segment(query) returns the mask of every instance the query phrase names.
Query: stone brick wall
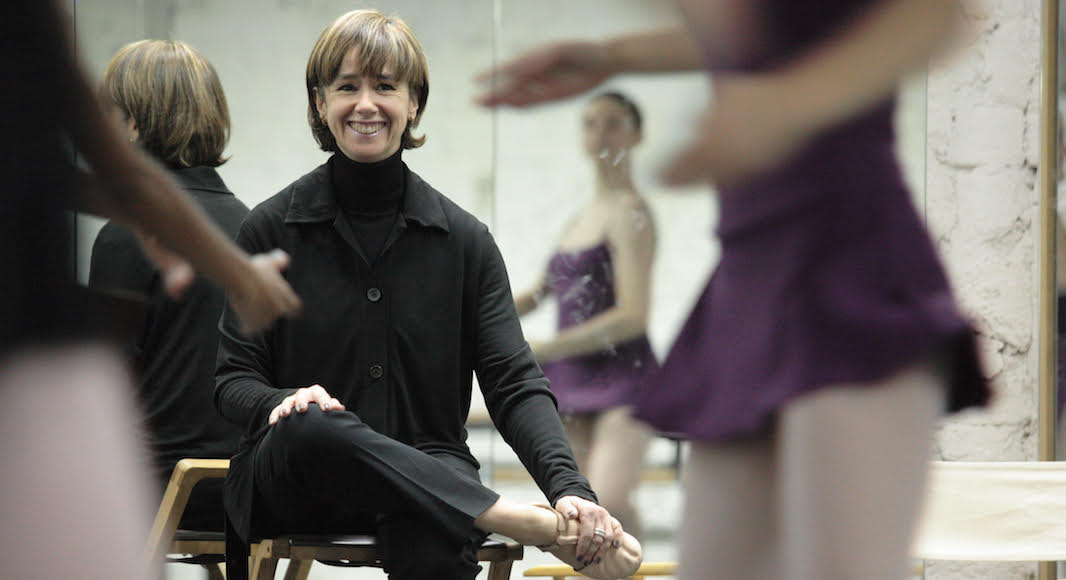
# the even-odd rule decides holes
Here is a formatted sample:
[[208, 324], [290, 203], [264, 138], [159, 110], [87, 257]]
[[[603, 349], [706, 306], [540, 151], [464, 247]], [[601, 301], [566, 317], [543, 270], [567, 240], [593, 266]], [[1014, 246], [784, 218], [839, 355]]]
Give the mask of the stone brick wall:
[[[1037, 167], [1039, 158], [1040, 0], [985, 0], [968, 12], [974, 29], [963, 50], [945, 66], [935, 66], [928, 76], [927, 111], [926, 215], [963, 307], [975, 320], [997, 397], [990, 409], [961, 414], [943, 421], [936, 440], [935, 458], [947, 460], [1027, 460], [1036, 458], [1037, 433], [1036, 374], [1038, 210]], [[931, 563], [928, 579], [1033, 578], [1036, 570], [1032, 564]]]

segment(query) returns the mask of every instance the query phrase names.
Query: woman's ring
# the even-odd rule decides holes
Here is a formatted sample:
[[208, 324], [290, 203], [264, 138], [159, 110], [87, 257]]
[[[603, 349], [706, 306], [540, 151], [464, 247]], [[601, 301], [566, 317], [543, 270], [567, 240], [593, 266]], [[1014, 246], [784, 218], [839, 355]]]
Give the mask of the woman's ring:
[[594, 533], [596, 536], [605, 537], [606, 533], [604, 529], [596, 528], [595, 530], [594, 528]]

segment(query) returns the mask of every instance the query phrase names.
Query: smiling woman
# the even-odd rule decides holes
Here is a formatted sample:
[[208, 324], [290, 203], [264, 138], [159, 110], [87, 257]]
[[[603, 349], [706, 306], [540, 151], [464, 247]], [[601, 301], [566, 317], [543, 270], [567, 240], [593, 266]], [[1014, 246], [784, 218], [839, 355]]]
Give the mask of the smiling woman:
[[401, 20], [382, 17], [367, 18], [363, 12], [352, 12], [342, 16], [319, 37], [308, 63], [306, 78], [309, 106], [308, 114], [314, 136], [323, 150], [331, 152], [341, 151], [351, 160], [368, 163], [386, 159], [402, 147], [408, 149], [419, 147], [426, 139], [413, 137], [411, 130], [419, 121], [428, 97], [428, 68], [421, 47], [410, 28]]
[[[476, 550], [488, 533], [497, 532], [543, 548], [594, 578], [628, 577], [641, 563], [641, 546], [602, 506], [577, 468], [546, 381], [521, 333], [501, 257], [486, 226], [406, 168], [401, 151], [422, 144], [409, 134], [429, 95], [425, 61], [420, 45], [404, 22], [369, 9], [343, 14], [321, 34], [309, 60], [307, 78], [310, 126], [321, 148], [333, 153], [330, 159], [252, 210], [237, 236], [244, 247], [280, 244], [296, 257], [288, 278], [308, 305], [301, 317], [279, 325], [268, 337], [241, 337], [229, 312], [222, 317], [215, 397], [221, 414], [253, 434], [233, 458], [226, 482], [227, 515], [240, 538], [281, 533], [377, 533], [385, 568], [392, 579], [473, 578], [477, 572]], [[471, 400], [471, 377], [476, 372], [491, 417], [556, 509], [509, 502], [481, 484], [464, 426]], [[232, 541], [228, 577], [244, 578], [247, 547]]]

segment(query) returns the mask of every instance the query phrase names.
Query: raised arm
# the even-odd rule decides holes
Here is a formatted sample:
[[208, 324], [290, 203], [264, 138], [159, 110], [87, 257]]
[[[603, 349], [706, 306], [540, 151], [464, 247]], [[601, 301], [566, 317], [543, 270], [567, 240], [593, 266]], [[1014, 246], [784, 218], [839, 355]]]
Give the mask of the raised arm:
[[646, 333], [650, 307], [651, 271], [655, 256], [656, 234], [650, 211], [642, 199], [634, 195], [628, 198], [614, 210], [608, 223], [607, 238], [614, 270], [614, 283], [615, 305], [582, 323], [571, 326], [560, 332], [551, 340], [532, 344], [535, 357], [542, 363], [568, 357], [602, 351], [616, 345], [638, 337]]
[[612, 75], [623, 73], [652, 72], [671, 72], [700, 69], [703, 65], [698, 46], [685, 28], [674, 28], [617, 36], [599, 42], [579, 41], [555, 43], [527, 52], [496, 68], [483, 74], [478, 79], [487, 86], [477, 100], [484, 106], [510, 105], [524, 106], [556, 100], [580, 94], [597, 86]]

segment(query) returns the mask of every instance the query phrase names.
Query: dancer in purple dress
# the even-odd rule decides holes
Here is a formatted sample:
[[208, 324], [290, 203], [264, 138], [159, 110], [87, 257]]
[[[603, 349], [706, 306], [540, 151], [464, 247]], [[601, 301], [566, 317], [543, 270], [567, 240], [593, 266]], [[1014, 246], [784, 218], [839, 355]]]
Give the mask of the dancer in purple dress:
[[642, 119], [639, 109], [628, 97], [617, 92], [605, 92], [590, 100], [583, 118], [584, 147], [596, 167], [597, 195], [572, 218], [561, 236], [543, 277], [532, 289], [516, 297], [516, 308], [521, 316], [537, 307], [544, 296], [552, 293], [558, 302], [557, 334], [549, 341], [529, 343], [551, 385], [579, 468], [597, 491], [600, 503], [639, 539], [639, 516], [630, 499], [639, 482], [643, 461], [652, 434], [648, 428], [632, 419], [630, 406], [638, 391], [646, 387], [659, 367], [646, 336], [650, 298], [650, 281], [656, 237], [651, 211], [633, 185], [629, 152], [642, 140]]
[[685, 475], [686, 507], [681, 533], [682, 578], [898, 579], [905, 576], [910, 537], [917, 517], [934, 423], [941, 411], [985, 404], [990, 393], [978, 365], [972, 329], [956, 306], [932, 244], [910, 200], [893, 154], [893, 96], [901, 77], [933, 55], [958, 22], [955, 0], [722, 0], [680, 1], [688, 28], [635, 34], [606, 40], [558, 44], [526, 54], [496, 71], [485, 105], [525, 105], [580, 93], [615, 73], [707, 69], [715, 72], [713, 105], [702, 122], [698, 139], [665, 172], [675, 184], [708, 177], [720, 188], [722, 260], [664, 364], [656, 386], [636, 401], [637, 415], [658, 428], [683, 433], [694, 440]]

